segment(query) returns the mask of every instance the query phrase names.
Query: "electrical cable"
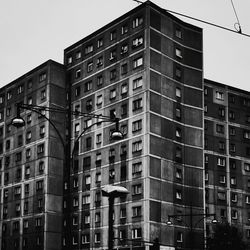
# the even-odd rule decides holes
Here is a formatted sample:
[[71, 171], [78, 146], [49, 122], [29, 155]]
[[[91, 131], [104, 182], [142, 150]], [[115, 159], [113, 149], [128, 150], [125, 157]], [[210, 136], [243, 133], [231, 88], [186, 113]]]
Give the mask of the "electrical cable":
[[239, 20], [238, 16], [235, 9], [233, 2], [233, 0], [231, 0], [231, 3], [236, 17], [237, 21], [234, 25], [234, 26], [238, 33], [242, 34], [241, 26]]
[[[173, 11], [166, 9], [161, 9], [164, 11], [178, 15], [200, 22], [219, 28], [232, 32], [248, 37], [250, 37], [250, 34], [242, 33], [240, 29], [239, 30], [234, 30], [223, 26], [217, 25], [217, 24], [206, 21], [196, 18], [186, 15]], [[240, 26], [238, 27], [240, 28]]]
[[[237, 21], [234, 25], [235, 30], [219, 25], [217, 25], [217, 24], [202, 20], [202, 19], [195, 18], [191, 16], [190, 16], [180, 13], [167, 9], [160, 8], [164, 11], [178, 15], [183, 17], [197, 21], [208, 25], [214, 26], [214, 27], [226, 30], [232, 32], [248, 37], [250, 37], [250, 34], [242, 33], [242, 32], [238, 17], [235, 10], [232, 0], [231, 0], [232, 4], [236, 17]], [[144, 3], [144, 2], [137, 0], [132, 0], [140, 4]], [[238, 27], [236, 26], [237, 24], [238, 26]]]

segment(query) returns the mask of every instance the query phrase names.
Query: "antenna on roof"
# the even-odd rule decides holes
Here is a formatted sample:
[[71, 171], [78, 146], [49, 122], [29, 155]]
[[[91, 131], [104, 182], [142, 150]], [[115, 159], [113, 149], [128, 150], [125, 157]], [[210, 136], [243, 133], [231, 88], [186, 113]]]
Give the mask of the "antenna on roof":
[[231, 0], [232, 8], [233, 6], [234, 13], [236, 17], [237, 21], [234, 25], [235, 28], [237, 32], [241, 34], [242, 32], [240, 22], [237, 14], [233, 3], [233, 0]]

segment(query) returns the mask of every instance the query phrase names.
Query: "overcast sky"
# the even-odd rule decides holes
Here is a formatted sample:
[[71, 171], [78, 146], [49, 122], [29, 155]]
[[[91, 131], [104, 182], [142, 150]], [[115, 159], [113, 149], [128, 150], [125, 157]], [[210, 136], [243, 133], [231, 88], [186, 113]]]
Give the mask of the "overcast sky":
[[[0, 29], [1, 33], [0, 46], [0, 87], [5, 85], [19, 77], [35, 67], [48, 60], [52, 59], [61, 63], [63, 62], [63, 50], [67, 47], [93, 32], [104, 25], [137, 6], [138, 4], [132, 0], [20, 0], [0, 0]], [[250, 85], [248, 75], [250, 68], [250, 37], [247, 37], [220, 29], [194, 21], [177, 16], [181, 19], [203, 28], [204, 42], [204, 77], [216, 81], [239, 88], [250, 91]], [[234, 30], [234, 23], [237, 21], [230, 0], [153, 0], [153, 2], [162, 8], [171, 10], [221, 25]], [[250, 24], [249, 20], [250, 0], [234, 0], [234, 4], [241, 24], [242, 32], [250, 35]]]

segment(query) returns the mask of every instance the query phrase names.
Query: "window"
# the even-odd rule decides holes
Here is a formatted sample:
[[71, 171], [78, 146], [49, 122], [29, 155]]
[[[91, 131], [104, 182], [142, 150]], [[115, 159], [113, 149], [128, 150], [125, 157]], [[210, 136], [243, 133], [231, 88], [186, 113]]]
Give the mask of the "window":
[[176, 241], [179, 242], [183, 242], [183, 233], [181, 232], [177, 232]]
[[100, 74], [97, 78], [97, 86], [101, 86], [103, 83], [103, 76], [101, 75]]
[[236, 145], [232, 143], [231, 142], [230, 147], [229, 149], [231, 153], [235, 153], [236, 151]]
[[133, 48], [135, 48], [143, 44], [143, 37], [141, 36], [142, 37], [138, 37], [133, 40], [132, 43]]
[[86, 195], [82, 197], [82, 203], [83, 205], [90, 204], [90, 195]]
[[138, 120], [132, 123], [132, 132], [137, 132], [141, 130], [142, 128], [142, 120], [140, 120], [142, 119]]
[[133, 61], [133, 69], [137, 68], [143, 65], [143, 59], [144, 58], [140, 57], [134, 60]]
[[89, 62], [87, 65], [87, 71], [88, 73], [92, 71], [93, 69], [93, 62]]
[[179, 80], [181, 78], [182, 74], [182, 69], [180, 67], [176, 67], [175, 71], [175, 75]]
[[235, 186], [236, 184], [236, 177], [231, 177], [230, 181], [231, 183], [231, 185]]
[[133, 90], [137, 89], [138, 88], [142, 87], [143, 83], [143, 79], [144, 78], [140, 77], [134, 80], [133, 81]]
[[128, 26], [129, 25], [125, 24], [121, 27], [121, 34], [123, 35], [127, 33], [128, 31]]
[[90, 215], [85, 215], [84, 218], [84, 224], [89, 224], [90, 222]]
[[142, 215], [141, 211], [141, 209], [142, 211], [141, 206], [135, 206], [137, 207], [132, 207], [132, 215], [133, 217], [137, 217]]
[[135, 177], [140, 176], [142, 171], [142, 162], [136, 162], [138, 163], [134, 163], [132, 166], [132, 176]]
[[14, 188], [14, 195], [17, 195], [15, 196], [20, 195], [21, 195], [21, 186], [18, 186]]
[[45, 134], [45, 126], [43, 124], [40, 128], [40, 135], [42, 138]]
[[175, 50], [176, 57], [180, 58], [181, 60], [182, 56], [182, 53], [181, 49], [177, 48]]
[[244, 163], [244, 170], [248, 172], [250, 172], [250, 163]]
[[180, 88], [176, 88], [176, 97], [181, 98], [181, 89]]
[[102, 57], [98, 57], [97, 60], [97, 67], [99, 67], [103, 65], [103, 57], [101, 56]]
[[83, 235], [82, 236], [82, 244], [86, 244], [90, 243], [90, 235], [89, 234], [85, 234]]
[[238, 214], [237, 210], [232, 210], [231, 215], [232, 219], [237, 220], [238, 218]]
[[176, 113], [175, 111], [176, 115], [175, 113], [176, 117], [176, 118], [180, 119], [181, 117], [181, 109], [180, 108], [176, 108]]
[[140, 228], [136, 228], [132, 229], [132, 239], [135, 239], [143, 237], [142, 236], [142, 229]]
[[100, 144], [102, 141], [102, 134], [100, 133], [101, 134], [97, 134], [96, 137], [96, 144]]
[[110, 100], [117, 98], [116, 97], [116, 89], [112, 89], [111, 91], [110, 89]]
[[73, 181], [73, 187], [76, 188], [78, 187], [78, 178], [74, 178]]
[[112, 41], [116, 39], [117, 35], [116, 31], [111, 31], [110, 34], [110, 41]]
[[245, 199], [246, 204], [250, 204], [250, 196], [248, 194], [247, 196], [246, 194]]
[[92, 81], [89, 81], [85, 83], [85, 92], [92, 90]]
[[78, 237], [77, 236], [73, 236], [72, 241], [72, 245], [77, 245], [78, 243]]
[[229, 127], [229, 132], [230, 136], [235, 136], [236, 135], [236, 131], [234, 127]]
[[24, 88], [24, 86], [23, 85], [19, 85], [17, 88], [17, 93], [20, 94], [23, 92]]
[[40, 227], [42, 224], [42, 218], [38, 217], [40, 218], [36, 218], [35, 221], [35, 225], [36, 227]]
[[181, 200], [182, 198], [182, 194], [181, 190], [176, 190], [176, 198], [177, 200]]
[[216, 132], [219, 133], [224, 134], [224, 125], [218, 124], [216, 124]]
[[97, 40], [97, 48], [99, 48], [103, 46], [103, 39], [101, 38]]
[[229, 111], [229, 119], [234, 120], [235, 118], [235, 112], [233, 111]]
[[73, 200], [73, 207], [78, 207], [79, 206], [79, 202], [78, 197], [74, 197]]
[[36, 184], [36, 190], [39, 191], [37, 190], [42, 190], [43, 188], [43, 180], [39, 180], [41, 181], [37, 181]]
[[28, 97], [28, 100], [27, 101], [28, 105], [32, 105], [33, 103], [32, 97]]
[[16, 153], [15, 157], [16, 155], [16, 161], [21, 161], [22, 159], [22, 152], [17, 152], [19, 153]]
[[134, 111], [138, 110], [142, 108], [142, 98], [140, 98], [133, 101], [133, 111]]
[[92, 103], [92, 99], [90, 99], [86, 101], [86, 108], [87, 110], [91, 110], [93, 106]]
[[226, 200], [226, 194], [223, 192], [218, 192], [218, 199], [221, 200]]
[[116, 73], [117, 75], [116, 69], [114, 69], [110, 71], [110, 80], [114, 80], [116, 77]]
[[217, 165], [220, 166], [225, 166], [226, 161], [225, 158], [221, 157], [217, 157]]
[[73, 226], [74, 225], [78, 225], [78, 217], [77, 216], [73, 216], [72, 221]]
[[216, 99], [220, 100], [224, 100], [224, 93], [219, 91], [215, 91], [217, 92], [215, 93]]
[[30, 174], [30, 166], [26, 166], [25, 169], [25, 176], [29, 176]]
[[93, 50], [93, 45], [91, 44], [85, 47], [85, 54], [88, 54], [92, 52]]
[[125, 83], [121, 85], [121, 95], [123, 95], [127, 94], [128, 90], [128, 85], [129, 84]]
[[182, 170], [177, 168], [176, 171], [176, 179], [181, 180], [182, 178]]
[[81, 77], [81, 69], [77, 69], [75, 72], [75, 78], [77, 79]]
[[137, 195], [142, 193], [142, 185], [140, 184], [135, 184], [137, 185], [133, 185], [132, 188], [132, 195]]
[[10, 100], [12, 97], [12, 93], [13, 92], [9, 91], [7, 93], [7, 100]]
[[121, 47], [121, 54], [124, 54], [128, 52], [128, 44], [123, 44]]
[[112, 169], [110, 170], [109, 171], [109, 179], [113, 180], [115, 177], [115, 171], [116, 170]]
[[97, 105], [101, 105], [103, 100], [102, 95], [101, 95], [97, 96], [96, 106]]
[[221, 184], [225, 184], [226, 183], [226, 179], [225, 175], [220, 175], [219, 177], [219, 181]]
[[176, 132], [175, 135], [176, 133], [176, 138], [181, 138], [181, 128], [176, 128]]
[[246, 130], [243, 132], [243, 138], [248, 139], [250, 139], [250, 131]]
[[137, 141], [133, 143], [132, 146], [132, 152], [134, 153], [142, 151], [142, 141]]
[[113, 50], [110, 52], [110, 56], [109, 60], [111, 61], [116, 59], [116, 50]]
[[68, 56], [67, 61], [67, 63], [68, 65], [72, 63], [73, 61], [73, 60], [72, 56]]
[[101, 237], [100, 233], [95, 233], [94, 238], [94, 242], [96, 243], [100, 243], [100, 239]]
[[37, 147], [37, 153], [40, 154], [44, 153], [44, 148], [45, 150], [44, 145], [45, 144], [39, 144]]
[[44, 161], [40, 161], [38, 167], [39, 172], [42, 173], [44, 171], [45, 165]]
[[129, 64], [125, 63], [121, 65], [121, 74], [126, 74], [128, 71], [128, 65]]
[[39, 82], [41, 82], [45, 80], [46, 80], [47, 76], [48, 75], [44, 72], [40, 74], [39, 77]]
[[81, 51], [77, 51], [76, 54], [76, 56], [75, 56], [77, 60], [81, 58]]
[[182, 30], [180, 28], [176, 28], [175, 32], [175, 36], [181, 39], [182, 37]]
[[221, 117], [225, 117], [225, 109], [223, 108], [219, 108], [219, 116]]
[[92, 125], [92, 118], [88, 119], [84, 121], [85, 128], [91, 127]]
[[132, 27], [135, 28], [143, 24], [143, 17], [135, 17], [137, 18], [133, 19], [132, 23]]
[[101, 182], [101, 173], [96, 173], [96, 182]]
[[177, 161], [180, 161], [182, 158], [182, 149], [180, 147], [176, 147], [175, 153], [175, 157]]

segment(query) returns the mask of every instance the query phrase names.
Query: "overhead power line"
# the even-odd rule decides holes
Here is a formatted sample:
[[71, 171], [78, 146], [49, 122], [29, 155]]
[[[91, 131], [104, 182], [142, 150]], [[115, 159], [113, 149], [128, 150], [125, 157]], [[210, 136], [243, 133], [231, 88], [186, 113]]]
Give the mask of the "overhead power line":
[[245, 36], [250, 37], [250, 35], [245, 33], [242, 33], [240, 27], [239, 23], [238, 26], [239, 24], [239, 30], [234, 30], [223, 26], [217, 25], [217, 24], [206, 21], [196, 18], [186, 15], [173, 11], [167, 9], [163, 9], [163, 10], [168, 12], [171, 13], [187, 18], [209, 25], [222, 29], [232, 32]]
[[[231, 1], [234, 11], [237, 21], [235, 24], [235, 30], [219, 25], [211, 22], [205, 21], [201, 19], [200, 19], [190, 16], [180, 13], [167, 9], [161, 9], [164, 11], [171, 13], [187, 18], [209, 25], [228, 31], [242, 35], [248, 37], [250, 37], [250, 34], [242, 33], [241, 26], [234, 6], [232, 0]], [[145, 3], [139, 0], [132, 0], [140, 4]], [[237, 28], [236, 26], [237, 24], [238, 26]]]
[[241, 34], [242, 32], [241, 27], [238, 16], [235, 9], [233, 2], [233, 0], [231, 0], [231, 3], [236, 17], [237, 21], [238, 22], [234, 24], [235, 29]]

